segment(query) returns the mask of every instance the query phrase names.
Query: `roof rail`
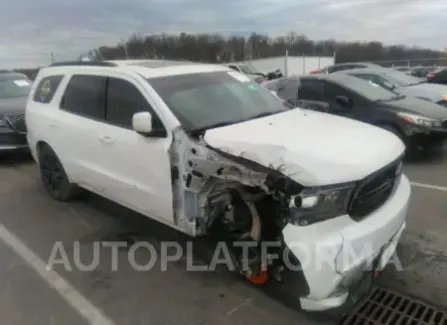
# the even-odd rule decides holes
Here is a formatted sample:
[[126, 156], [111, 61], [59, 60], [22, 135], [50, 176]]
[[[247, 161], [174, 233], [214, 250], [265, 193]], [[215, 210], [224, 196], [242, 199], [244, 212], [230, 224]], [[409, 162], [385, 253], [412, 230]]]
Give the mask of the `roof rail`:
[[71, 66], [96, 66], [111, 67], [115, 67], [118, 65], [112, 62], [100, 61], [67, 61], [65, 62], [60, 62], [52, 63], [49, 67]]

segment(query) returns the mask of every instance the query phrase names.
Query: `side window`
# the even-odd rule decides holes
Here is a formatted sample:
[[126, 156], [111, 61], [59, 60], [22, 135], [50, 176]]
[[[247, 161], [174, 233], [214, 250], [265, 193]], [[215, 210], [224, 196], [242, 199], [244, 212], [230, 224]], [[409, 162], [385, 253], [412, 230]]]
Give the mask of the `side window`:
[[370, 81], [375, 82], [374, 77], [374, 75], [368, 74], [351, 74], [354, 76], [358, 78], [362, 79], [366, 81]]
[[48, 104], [46, 103], [50, 103], [59, 85], [63, 78], [63, 75], [53, 75], [55, 76], [51, 76], [43, 78], [39, 83], [36, 88], [36, 90], [33, 97], [33, 101]]
[[318, 80], [303, 79], [300, 81], [300, 85], [298, 91], [298, 98], [301, 99], [319, 100], [323, 100], [324, 94], [324, 84], [322, 81]]
[[68, 112], [95, 119], [99, 119], [103, 120], [105, 115], [105, 103], [106, 77], [87, 75], [74, 75], [69, 81], [61, 102], [61, 109], [68, 111]]
[[344, 96], [348, 98], [351, 102], [351, 105], [355, 104], [356, 100], [357, 102], [357, 97], [351, 92], [344, 88], [338, 85], [332, 83], [326, 82], [325, 85], [325, 97], [327, 100], [330, 106], [329, 105], [329, 110], [334, 113], [341, 112], [345, 112], [346, 108], [341, 105], [337, 100], [336, 97], [339, 96]]
[[354, 74], [354, 76], [355, 76], [362, 79], [366, 81], [369, 81], [381, 87], [391, 91], [394, 90], [395, 87], [391, 83], [381, 76], [377, 75], [369, 74]]
[[334, 66], [332, 69], [331, 73], [339, 71], [348, 70], [358, 68], [365, 68], [365, 66], [358, 64], [345, 64], [347, 65]]
[[386, 80], [383, 78], [376, 75], [370, 74], [352, 74], [353, 76], [369, 82], [371, 82], [382, 87], [387, 88], [386, 85]]
[[126, 128], [132, 128], [132, 118], [134, 114], [138, 112], [146, 111], [151, 112], [154, 128], [163, 129], [163, 126], [160, 119], [156, 115], [152, 108], [146, 99], [136, 87], [126, 80], [115, 78], [109, 78], [108, 82], [106, 102], [106, 121], [112, 124]]
[[288, 80], [285, 80], [278, 84], [277, 91], [279, 97], [290, 103], [296, 103], [296, 101], [298, 97], [298, 91], [299, 81], [296, 79], [292, 79]]

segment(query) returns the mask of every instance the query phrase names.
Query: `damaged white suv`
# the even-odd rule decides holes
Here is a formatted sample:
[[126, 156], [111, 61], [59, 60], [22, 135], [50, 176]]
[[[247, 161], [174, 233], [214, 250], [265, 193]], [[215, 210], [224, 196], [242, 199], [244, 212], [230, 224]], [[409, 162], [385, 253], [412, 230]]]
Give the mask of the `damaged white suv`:
[[28, 142], [35, 160], [39, 163], [43, 185], [48, 193], [57, 200], [67, 200], [81, 187], [110, 199], [194, 237], [223, 232], [228, 242], [251, 242], [250, 256], [247, 260], [236, 246], [231, 248], [232, 258], [241, 266], [238, 270], [254, 283], [283, 292], [297, 300], [303, 310], [316, 311], [330, 310], [349, 305], [359, 299], [358, 292], [368, 292], [373, 277], [370, 262], [376, 270], [387, 264], [404, 229], [410, 194], [409, 180], [401, 173], [404, 144], [391, 133], [363, 123], [327, 114], [290, 107], [246, 76], [224, 66], [152, 60], [131, 61], [78, 62], [57, 64], [40, 70], [27, 103], [26, 116]]

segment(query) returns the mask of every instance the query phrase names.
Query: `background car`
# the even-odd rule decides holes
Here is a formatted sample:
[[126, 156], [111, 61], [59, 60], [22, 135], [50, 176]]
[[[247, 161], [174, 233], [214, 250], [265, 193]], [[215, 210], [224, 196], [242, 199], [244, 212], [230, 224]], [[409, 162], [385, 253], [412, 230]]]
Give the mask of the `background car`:
[[441, 67], [436, 70], [427, 74], [426, 77], [427, 81], [430, 83], [440, 84], [444, 84], [447, 85], [447, 67]]
[[418, 67], [413, 67], [411, 70], [411, 75], [415, 77], [424, 78], [426, 77], [428, 73], [432, 72], [438, 69], [438, 67], [432, 67], [420, 66], [416, 66]]
[[392, 69], [381, 68], [379, 69], [355, 69], [342, 71], [337, 73], [345, 73], [367, 81], [369, 81], [391, 91], [397, 92], [408, 96], [412, 96], [431, 101], [443, 106], [447, 108], [447, 86], [430, 84], [423, 79], [417, 78]]
[[267, 76], [264, 74], [258, 71], [252, 66], [248, 64], [243, 64], [234, 63], [230, 64], [225, 64], [225, 65], [233, 70], [237, 71], [246, 75], [251, 79], [255, 81], [260, 84], [267, 80]]
[[397, 71], [402, 72], [408, 75], [411, 75], [411, 69], [412, 71], [411, 67], [407, 66], [395, 66], [391, 68]]
[[24, 74], [13, 72], [1, 72], [0, 75], [0, 153], [6, 153], [27, 151], [28, 147], [26, 136], [26, 127], [24, 117], [24, 115], [26, 104], [31, 87], [31, 82]]
[[328, 74], [334, 73], [340, 71], [353, 69], [368, 68], [373, 68], [371, 69], [378, 68], [384, 68], [381, 66], [376, 64], [365, 62], [355, 62], [351, 63], [347, 63], [335, 64], [324, 68], [319, 72], [323, 73]]
[[277, 96], [290, 103], [294, 102], [298, 106], [354, 119], [380, 127], [393, 133], [401, 139], [407, 146], [410, 152], [420, 148], [439, 148], [447, 138], [447, 110], [437, 104], [418, 98], [402, 95], [347, 74], [337, 73], [327, 75], [318, 75], [287, 78], [278, 81], [276, 86], [273, 81], [267, 88], [277, 92]]

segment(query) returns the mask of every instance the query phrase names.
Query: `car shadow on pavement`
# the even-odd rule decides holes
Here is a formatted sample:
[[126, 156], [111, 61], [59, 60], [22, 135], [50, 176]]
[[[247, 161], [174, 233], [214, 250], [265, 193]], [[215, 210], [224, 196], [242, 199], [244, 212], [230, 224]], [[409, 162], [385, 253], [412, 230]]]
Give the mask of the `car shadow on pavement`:
[[420, 150], [416, 152], [412, 152], [411, 154], [407, 154], [404, 159], [405, 162], [409, 164], [413, 164], [415, 165], [420, 164], [435, 163], [439, 163], [443, 161], [443, 160], [446, 156], [445, 151], [441, 149], [436, 149], [438, 150]]
[[34, 164], [34, 161], [32, 156], [28, 153], [0, 153], [0, 167], [14, 166], [28, 164]]

